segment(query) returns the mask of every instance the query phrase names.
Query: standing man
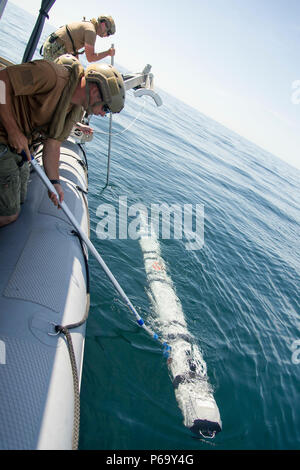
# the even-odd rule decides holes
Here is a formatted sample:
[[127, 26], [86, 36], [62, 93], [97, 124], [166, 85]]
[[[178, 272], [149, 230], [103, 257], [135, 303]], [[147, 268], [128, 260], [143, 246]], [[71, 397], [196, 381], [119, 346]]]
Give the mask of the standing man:
[[[59, 163], [61, 142], [68, 137], [72, 128], [81, 117], [84, 110], [89, 114], [104, 116], [107, 112], [118, 113], [124, 108], [125, 94], [123, 78], [115, 67], [105, 64], [94, 64], [87, 67], [86, 72], [78, 60], [69, 55], [59, 59], [60, 64], [42, 60], [11, 66], [0, 71], [0, 82], [6, 94], [0, 101], [0, 227], [8, 224], [16, 220], [20, 211], [20, 206], [24, 201], [26, 196], [29, 173], [30, 147], [35, 138], [44, 138], [43, 157], [43, 163], [46, 174], [54, 186], [59, 196], [59, 202], [53, 192], [48, 196], [57, 207], [63, 200], [64, 195], [59, 179]], [[20, 155], [22, 151], [26, 153], [26, 158]]]
[[[88, 63], [98, 61], [108, 56], [115, 56], [115, 49], [111, 48], [103, 52], [95, 53], [95, 44], [97, 36], [102, 37], [107, 37], [115, 33], [116, 29], [114, 19], [110, 16], [99, 16], [98, 19], [93, 18], [89, 21], [74, 22], [63, 26], [49, 36], [43, 46], [43, 55], [44, 59], [53, 60], [64, 54], [69, 53], [78, 58], [78, 54], [85, 52]], [[84, 47], [84, 51], [80, 52], [78, 51]]]

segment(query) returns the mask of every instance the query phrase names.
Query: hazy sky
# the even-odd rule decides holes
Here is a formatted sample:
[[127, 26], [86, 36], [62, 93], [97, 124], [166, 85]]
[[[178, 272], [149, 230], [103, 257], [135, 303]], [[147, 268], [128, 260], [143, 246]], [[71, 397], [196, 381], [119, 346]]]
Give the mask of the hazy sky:
[[[106, 14], [114, 16], [118, 32], [110, 39], [97, 39], [97, 51], [104, 50], [114, 41], [116, 51], [116, 62], [133, 71], [141, 71], [147, 63], [151, 63], [156, 85], [243, 136], [300, 169], [300, 0], [186, 0], [180, 3], [173, 0], [152, 0], [148, 2], [134, 0], [70, 1], [57, 0], [50, 12], [50, 23], [57, 26], [70, 22]], [[40, 6], [40, 0], [13, 0], [16, 4], [36, 15]]]

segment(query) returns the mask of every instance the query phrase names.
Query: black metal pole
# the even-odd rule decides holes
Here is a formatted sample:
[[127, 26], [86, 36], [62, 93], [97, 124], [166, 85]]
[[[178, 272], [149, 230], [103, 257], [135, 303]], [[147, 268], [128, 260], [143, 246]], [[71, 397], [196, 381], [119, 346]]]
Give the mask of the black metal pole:
[[22, 62], [29, 62], [32, 58], [34, 54], [42, 32], [45, 21], [45, 17], [49, 19], [48, 13], [55, 2], [55, 0], [42, 0], [41, 7], [39, 11], [39, 15], [33, 30], [26, 47], [22, 60]]

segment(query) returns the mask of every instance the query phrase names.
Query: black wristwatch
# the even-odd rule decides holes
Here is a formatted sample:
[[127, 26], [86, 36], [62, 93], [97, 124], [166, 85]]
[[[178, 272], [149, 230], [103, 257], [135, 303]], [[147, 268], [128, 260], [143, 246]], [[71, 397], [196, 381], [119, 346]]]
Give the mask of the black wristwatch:
[[56, 179], [50, 179], [50, 182], [53, 184], [61, 184], [60, 180]]

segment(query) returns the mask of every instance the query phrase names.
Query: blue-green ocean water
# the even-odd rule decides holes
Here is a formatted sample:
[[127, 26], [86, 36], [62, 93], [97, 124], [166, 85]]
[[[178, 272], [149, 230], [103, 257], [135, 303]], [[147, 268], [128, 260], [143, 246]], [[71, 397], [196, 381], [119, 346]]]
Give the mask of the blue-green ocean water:
[[[142, 254], [138, 240], [98, 240], [95, 231], [100, 218], [95, 213], [100, 204], [111, 204], [118, 211], [119, 196], [127, 196], [128, 206], [139, 201], [149, 208], [153, 203], [204, 205], [204, 247], [196, 251], [186, 251], [186, 240], [160, 239], [161, 253], [184, 311], [189, 330], [193, 334], [207, 364], [209, 378], [221, 415], [224, 430], [212, 441], [196, 440], [183, 425], [165, 360], [158, 345], [139, 328], [93, 259], [89, 260], [91, 280], [91, 306], [87, 329], [81, 393], [80, 449], [200, 449], [300, 449], [299, 387], [300, 367], [297, 354], [293, 356], [293, 346], [300, 337], [299, 252], [299, 180], [300, 172], [161, 90], [164, 105], [158, 109], [149, 98], [135, 98], [128, 93], [125, 111], [114, 118], [110, 186], [103, 191], [106, 179], [108, 119], [93, 118], [91, 123], [96, 132], [93, 142], [87, 145], [89, 169], [89, 203], [91, 219], [91, 239], [145, 321], [152, 322], [153, 314], [147, 293], [149, 288], [145, 274]], [[0, 54], [16, 62], [20, 61], [34, 22], [33, 16], [9, 3], [0, 23]], [[47, 24], [41, 39], [54, 29]]]

